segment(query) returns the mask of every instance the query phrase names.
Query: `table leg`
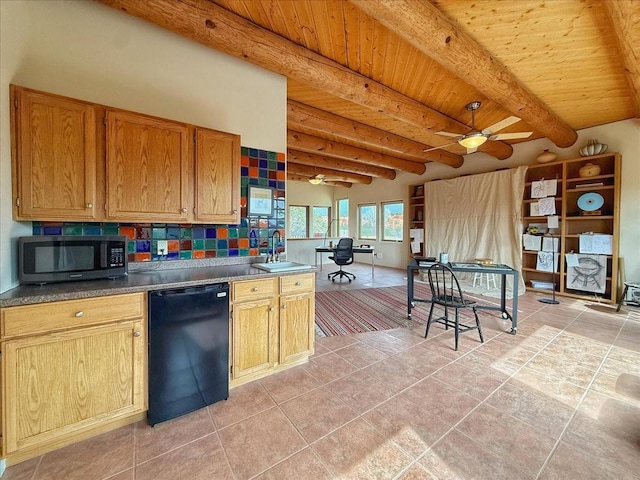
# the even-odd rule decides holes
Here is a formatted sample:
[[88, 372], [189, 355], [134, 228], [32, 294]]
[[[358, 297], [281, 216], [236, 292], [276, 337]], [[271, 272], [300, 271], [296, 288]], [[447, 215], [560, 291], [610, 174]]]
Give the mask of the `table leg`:
[[502, 274], [501, 277], [501, 309], [503, 313], [506, 313], [506, 274]]
[[322, 256], [323, 252], [316, 251], [315, 254], [315, 266], [317, 269], [318, 265], [318, 255], [320, 255], [320, 266], [319, 271], [322, 271], [323, 262], [323, 258]]
[[407, 315], [408, 319], [411, 319], [411, 314], [413, 303], [413, 296], [414, 286], [413, 271], [411, 268], [407, 268]]
[[371, 267], [372, 273], [372, 278], [374, 278], [374, 271], [375, 255], [375, 251], [372, 251]]
[[513, 284], [512, 311], [512, 326], [511, 333], [515, 335], [517, 331], [517, 325], [518, 303], [518, 286], [519, 280], [518, 273], [516, 270], [513, 275], [513, 279], [514, 285]]

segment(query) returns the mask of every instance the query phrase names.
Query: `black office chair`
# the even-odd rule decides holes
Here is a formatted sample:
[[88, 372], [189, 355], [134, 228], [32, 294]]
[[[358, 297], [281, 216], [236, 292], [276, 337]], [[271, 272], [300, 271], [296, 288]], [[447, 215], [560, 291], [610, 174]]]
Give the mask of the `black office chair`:
[[339, 241], [333, 256], [329, 256], [329, 259], [333, 260], [340, 268], [338, 271], [328, 274], [328, 278], [335, 282], [336, 277], [342, 280], [342, 277], [346, 277], [351, 283], [351, 276], [355, 281], [356, 275], [345, 271], [341, 268], [345, 265], [349, 265], [353, 263], [353, 238], [341, 238]]
[[[430, 324], [436, 322], [445, 325], [445, 330], [452, 326], [455, 330], [455, 350], [458, 351], [458, 343], [459, 333], [477, 329], [479, 333], [481, 343], [484, 342], [476, 308], [476, 302], [471, 300], [464, 299], [459, 283], [452, 269], [447, 265], [440, 263], [436, 263], [429, 268], [427, 272], [432, 296], [431, 301], [431, 306], [426, 328], [425, 339], [428, 335]], [[471, 309], [475, 317], [475, 325], [467, 325], [459, 323], [459, 309]], [[438, 305], [444, 308], [444, 315], [438, 318], [433, 318], [434, 306]], [[452, 321], [449, 317], [449, 309], [455, 309], [455, 317]]]

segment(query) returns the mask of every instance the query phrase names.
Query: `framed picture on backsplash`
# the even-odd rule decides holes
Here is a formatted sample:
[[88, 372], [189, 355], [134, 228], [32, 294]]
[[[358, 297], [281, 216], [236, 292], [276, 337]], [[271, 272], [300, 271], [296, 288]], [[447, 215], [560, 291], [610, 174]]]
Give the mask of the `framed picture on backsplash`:
[[274, 188], [265, 186], [248, 185], [247, 216], [252, 217], [260, 216], [265, 217], [272, 217], [274, 214]]

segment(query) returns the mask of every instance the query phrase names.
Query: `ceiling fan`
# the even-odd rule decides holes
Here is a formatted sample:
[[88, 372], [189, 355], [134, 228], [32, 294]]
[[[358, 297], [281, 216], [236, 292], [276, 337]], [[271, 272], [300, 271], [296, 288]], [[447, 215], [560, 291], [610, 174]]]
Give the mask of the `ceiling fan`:
[[323, 183], [325, 180], [325, 175], [320, 173], [317, 174], [313, 176], [308, 179], [309, 183], [316, 185]]
[[480, 131], [475, 129], [475, 111], [480, 108], [481, 101], [475, 101], [466, 105], [466, 109], [471, 112], [471, 132], [464, 134], [460, 134], [442, 131], [436, 134], [449, 137], [457, 137], [456, 142], [450, 144], [423, 150], [426, 152], [453, 145], [457, 143], [466, 148], [468, 154], [473, 153], [483, 144], [488, 140], [505, 140], [527, 138], [534, 132], [521, 132], [496, 134], [496, 132], [520, 121], [520, 117], [512, 116], [508, 117]]

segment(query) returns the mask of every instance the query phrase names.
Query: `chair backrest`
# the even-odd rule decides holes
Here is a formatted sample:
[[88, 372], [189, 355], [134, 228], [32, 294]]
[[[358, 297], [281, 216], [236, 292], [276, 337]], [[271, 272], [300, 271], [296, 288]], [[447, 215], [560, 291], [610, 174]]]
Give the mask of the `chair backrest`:
[[338, 243], [334, 255], [334, 263], [339, 264], [345, 262], [349, 262], [353, 257], [353, 238], [341, 238]]
[[454, 307], [465, 305], [463, 294], [458, 281], [453, 271], [447, 264], [437, 263], [428, 268], [428, 276], [433, 302], [442, 305]]

